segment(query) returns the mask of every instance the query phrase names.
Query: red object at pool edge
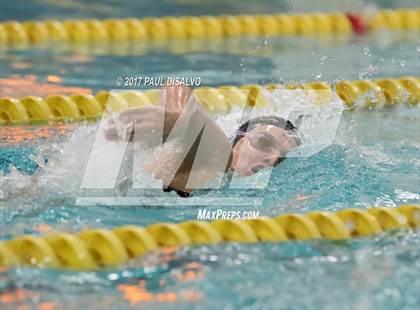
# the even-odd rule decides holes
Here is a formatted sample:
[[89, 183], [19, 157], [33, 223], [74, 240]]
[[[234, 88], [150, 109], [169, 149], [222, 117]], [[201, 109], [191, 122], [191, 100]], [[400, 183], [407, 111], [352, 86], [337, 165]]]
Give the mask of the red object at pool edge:
[[347, 13], [346, 15], [351, 23], [352, 24], [353, 32], [356, 34], [360, 35], [365, 34], [368, 30], [367, 24], [365, 22], [361, 16], [357, 14], [351, 13]]

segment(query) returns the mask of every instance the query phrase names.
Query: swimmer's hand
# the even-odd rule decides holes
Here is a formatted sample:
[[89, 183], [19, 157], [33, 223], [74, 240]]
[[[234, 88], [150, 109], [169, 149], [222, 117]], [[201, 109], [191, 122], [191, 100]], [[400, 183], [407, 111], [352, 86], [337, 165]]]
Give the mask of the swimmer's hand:
[[164, 107], [166, 111], [174, 112], [178, 114], [182, 112], [183, 108], [186, 107], [192, 94], [191, 88], [184, 86], [165, 86], [160, 93], [160, 101], [159, 105]]
[[150, 142], [155, 141], [159, 144], [162, 139], [162, 135], [167, 137], [178, 120], [178, 129], [186, 128], [195, 107], [195, 103], [193, 101], [187, 104], [191, 94], [191, 89], [184, 87], [166, 87], [161, 94], [161, 101], [159, 105], [154, 105], [136, 108], [131, 108], [121, 112], [118, 116], [109, 119], [104, 132], [107, 139], [112, 140], [117, 140], [122, 136], [121, 133], [126, 129], [124, 138], [130, 138], [134, 130], [134, 139], [139, 141]]
[[165, 115], [165, 110], [159, 106], [145, 106], [147, 107], [131, 108], [120, 113], [117, 117], [109, 119], [104, 133], [106, 138], [110, 140], [117, 140], [121, 137], [121, 133], [126, 129], [127, 134], [123, 138], [130, 138], [133, 131], [134, 131], [134, 139], [137, 141], [141, 141], [161, 139], [163, 131], [163, 123], [166, 117], [166, 121], [171, 123], [175, 122], [178, 116], [177, 114], [172, 112]]

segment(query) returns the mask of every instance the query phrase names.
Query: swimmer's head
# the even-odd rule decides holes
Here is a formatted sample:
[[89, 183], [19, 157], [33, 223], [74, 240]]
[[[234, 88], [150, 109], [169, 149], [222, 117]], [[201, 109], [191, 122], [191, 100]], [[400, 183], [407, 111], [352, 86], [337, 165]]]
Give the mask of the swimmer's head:
[[233, 153], [231, 168], [241, 176], [249, 176], [264, 168], [273, 167], [285, 159], [288, 152], [292, 149], [300, 144], [300, 140], [296, 134], [297, 128], [289, 121], [279, 117], [273, 116], [262, 116], [247, 121], [239, 127], [232, 142], [232, 155]]

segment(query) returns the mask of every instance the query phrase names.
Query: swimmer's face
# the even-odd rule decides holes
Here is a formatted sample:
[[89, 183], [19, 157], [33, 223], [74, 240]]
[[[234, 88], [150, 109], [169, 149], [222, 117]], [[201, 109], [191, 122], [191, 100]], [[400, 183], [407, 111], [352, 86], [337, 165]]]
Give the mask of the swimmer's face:
[[261, 125], [245, 134], [234, 146], [232, 152], [233, 154], [232, 167], [239, 176], [248, 176], [254, 174], [263, 168], [272, 167], [278, 163], [279, 157], [285, 157], [289, 151], [298, 145], [296, 138], [289, 134], [291, 133], [277, 126], [269, 125]]

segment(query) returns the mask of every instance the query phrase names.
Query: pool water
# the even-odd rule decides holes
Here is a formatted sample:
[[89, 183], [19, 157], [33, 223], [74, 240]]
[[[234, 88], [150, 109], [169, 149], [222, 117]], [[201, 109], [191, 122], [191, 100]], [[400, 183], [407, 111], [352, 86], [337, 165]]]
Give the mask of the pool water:
[[[0, 270], [0, 305], [64, 309], [113, 309], [145, 307], [156, 309], [240, 309], [418, 309], [420, 305], [420, 237], [418, 231], [394, 231], [371, 237], [339, 242], [320, 240], [303, 242], [263, 243], [253, 245], [227, 244], [166, 249], [132, 261], [120, 267], [94, 272], [82, 272], [24, 268]], [[200, 76], [205, 86], [317, 80], [364, 79], [418, 75], [420, 46], [417, 33], [380, 33], [364, 37], [336, 38], [281, 38], [230, 39], [211, 45], [202, 41], [173, 43], [169, 46], [117, 46], [94, 49], [74, 46], [41, 46], [34, 49], [1, 50], [0, 94], [17, 97], [30, 94], [89, 92], [116, 88], [115, 80], [119, 76]], [[256, 192], [249, 191], [250, 204], [245, 206], [222, 206], [227, 210], [245, 209], [259, 211], [260, 215], [273, 216], [283, 213], [389, 206], [420, 202], [420, 109], [402, 104], [395, 108], [385, 108], [374, 111], [359, 109], [344, 112], [333, 144], [310, 158], [289, 158], [274, 169], [260, 205], [251, 203]], [[53, 230], [76, 232], [89, 227], [111, 228], [131, 224], [143, 226], [158, 222], [178, 222], [196, 218], [199, 206], [183, 205], [82, 206], [76, 204], [81, 179], [98, 124], [83, 123], [55, 126], [13, 126], [0, 128], [0, 239], [8, 239], [25, 234], [40, 234]], [[123, 17], [138, 11], [140, 16], [149, 14], [159, 16], [171, 14], [175, 5], [181, 5], [180, 14], [266, 13], [276, 11], [326, 10], [289, 2], [261, 1], [255, 4], [245, 1], [240, 5], [235, 1], [184, 1], [180, 2], [158, 1], [151, 6], [128, 1], [125, 7], [116, 7], [114, 1], [95, 1], [97, 5], [87, 8], [77, 1], [36, 1], [29, 5], [18, 2], [13, 8], [8, 7], [0, 13], [1, 20], [10, 19], [88, 17]], [[202, 194], [204, 200], [228, 194], [222, 189]], [[244, 195], [243, 191], [229, 191], [230, 195]], [[385, 7], [393, 4], [377, 2]]]

